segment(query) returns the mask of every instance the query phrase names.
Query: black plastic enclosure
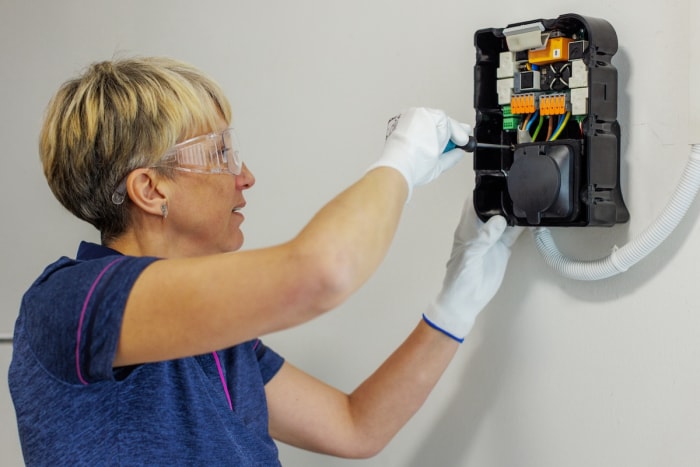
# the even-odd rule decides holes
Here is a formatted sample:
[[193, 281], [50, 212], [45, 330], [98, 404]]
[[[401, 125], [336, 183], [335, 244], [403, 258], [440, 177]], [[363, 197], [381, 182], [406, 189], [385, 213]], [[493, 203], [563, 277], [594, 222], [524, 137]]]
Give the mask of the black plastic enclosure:
[[[508, 148], [476, 148], [473, 155], [475, 182], [473, 201], [477, 215], [483, 220], [502, 214], [510, 225], [535, 226], [608, 226], [629, 221], [629, 214], [620, 191], [620, 128], [617, 118], [617, 70], [610, 62], [618, 47], [617, 34], [606, 20], [566, 13], [554, 19], [541, 19], [511, 24], [503, 28], [482, 29], [475, 33], [476, 62], [474, 69], [474, 106], [476, 114], [474, 136], [478, 142], [503, 145]], [[564, 61], [555, 49], [543, 52], [544, 46], [512, 51], [508, 42], [515, 43], [512, 31], [533, 29], [533, 24], [543, 43], [556, 39], [568, 44]], [[537, 113], [528, 114], [529, 104], [523, 107], [509, 103], [522, 97], [539, 102]], [[550, 120], [561, 125], [561, 130], [553, 140], [544, 128]], [[561, 107], [543, 107], [546, 98], [559, 99]], [[513, 76], [504, 76], [504, 65], [507, 70], [514, 69]], [[522, 129], [529, 118], [533, 120], [528, 130]], [[505, 93], [511, 94], [507, 105]]]

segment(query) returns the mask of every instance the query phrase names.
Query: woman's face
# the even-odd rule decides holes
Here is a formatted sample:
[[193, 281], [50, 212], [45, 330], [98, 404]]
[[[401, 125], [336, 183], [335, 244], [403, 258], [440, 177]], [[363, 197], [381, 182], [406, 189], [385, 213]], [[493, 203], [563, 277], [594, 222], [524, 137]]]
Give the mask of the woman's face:
[[[173, 186], [167, 202], [168, 214], [164, 222], [168, 224], [167, 239], [172, 253], [181, 256], [189, 256], [210, 254], [234, 251], [242, 247], [244, 238], [241, 228], [244, 218], [241, 210], [246, 206], [244, 191], [253, 186], [256, 180], [244, 163], [240, 175], [235, 175], [226, 173], [214, 174], [205, 174], [174, 171]], [[223, 131], [228, 125], [222, 120], [219, 128], [213, 131]]]

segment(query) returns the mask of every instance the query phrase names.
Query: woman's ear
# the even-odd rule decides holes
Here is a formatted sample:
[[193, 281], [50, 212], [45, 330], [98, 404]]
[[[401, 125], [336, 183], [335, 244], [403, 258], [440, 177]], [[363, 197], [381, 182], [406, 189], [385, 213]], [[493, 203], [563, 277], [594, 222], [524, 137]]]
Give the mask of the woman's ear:
[[167, 196], [168, 184], [164, 183], [165, 179], [152, 170], [147, 168], [134, 169], [127, 177], [126, 186], [129, 197], [134, 205], [146, 212], [158, 216], [162, 216], [162, 206], [167, 203]]

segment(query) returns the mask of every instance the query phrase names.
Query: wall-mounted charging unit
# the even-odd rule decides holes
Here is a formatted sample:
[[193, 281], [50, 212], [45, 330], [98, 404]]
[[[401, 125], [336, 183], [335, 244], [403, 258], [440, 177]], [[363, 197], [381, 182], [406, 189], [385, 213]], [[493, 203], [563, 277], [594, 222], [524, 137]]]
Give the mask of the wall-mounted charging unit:
[[476, 113], [474, 135], [477, 141], [503, 147], [476, 147], [473, 158], [476, 180], [473, 199], [477, 214], [483, 221], [494, 215], [503, 215], [511, 225], [536, 226], [608, 226], [628, 221], [629, 215], [620, 190], [620, 127], [617, 121], [617, 71], [610, 61], [618, 49], [617, 33], [606, 20], [565, 13], [554, 19], [541, 19], [512, 24], [504, 28], [481, 29], [475, 33], [476, 61], [474, 71], [474, 105]]

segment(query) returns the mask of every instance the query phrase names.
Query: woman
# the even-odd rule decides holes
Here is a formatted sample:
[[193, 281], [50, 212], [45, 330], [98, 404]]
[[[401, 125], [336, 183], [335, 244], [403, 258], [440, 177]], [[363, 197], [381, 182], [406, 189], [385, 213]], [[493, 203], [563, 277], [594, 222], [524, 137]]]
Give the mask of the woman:
[[462, 216], [442, 291], [404, 344], [350, 395], [310, 377], [261, 343], [259, 336], [300, 324], [336, 307], [366, 281], [384, 257], [412, 188], [430, 181], [462, 157], [459, 149], [440, 155], [450, 139], [465, 145], [469, 130], [435, 109], [412, 109], [399, 118], [380, 158], [361, 179], [323, 207], [294, 239], [273, 247], [241, 252], [244, 193], [256, 183], [253, 175], [239, 158], [229, 104], [218, 85], [193, 67], [167, 58], [136, 58], [94, 64], [81, 76], [64, 84], [49, 105], [40, 137], [40, 154], [48, 184], [63, 206], [101, 231], [101, 245], [82, 242], [75, 259], [64, 257], [48, 267], [24, 296], [17, 323], [9, 379], [26, 464], [59, 465], [139, 464], [278, 465], [278, 453], [273, 439], [318, 452], [345, 457], [368, 457], [381, 450], [424, 401], [479, 313], [500, 286], [512, 243], [520, 232], [506, 227], [504, 219], [496, 216], [480, 228], [472, 214]]

